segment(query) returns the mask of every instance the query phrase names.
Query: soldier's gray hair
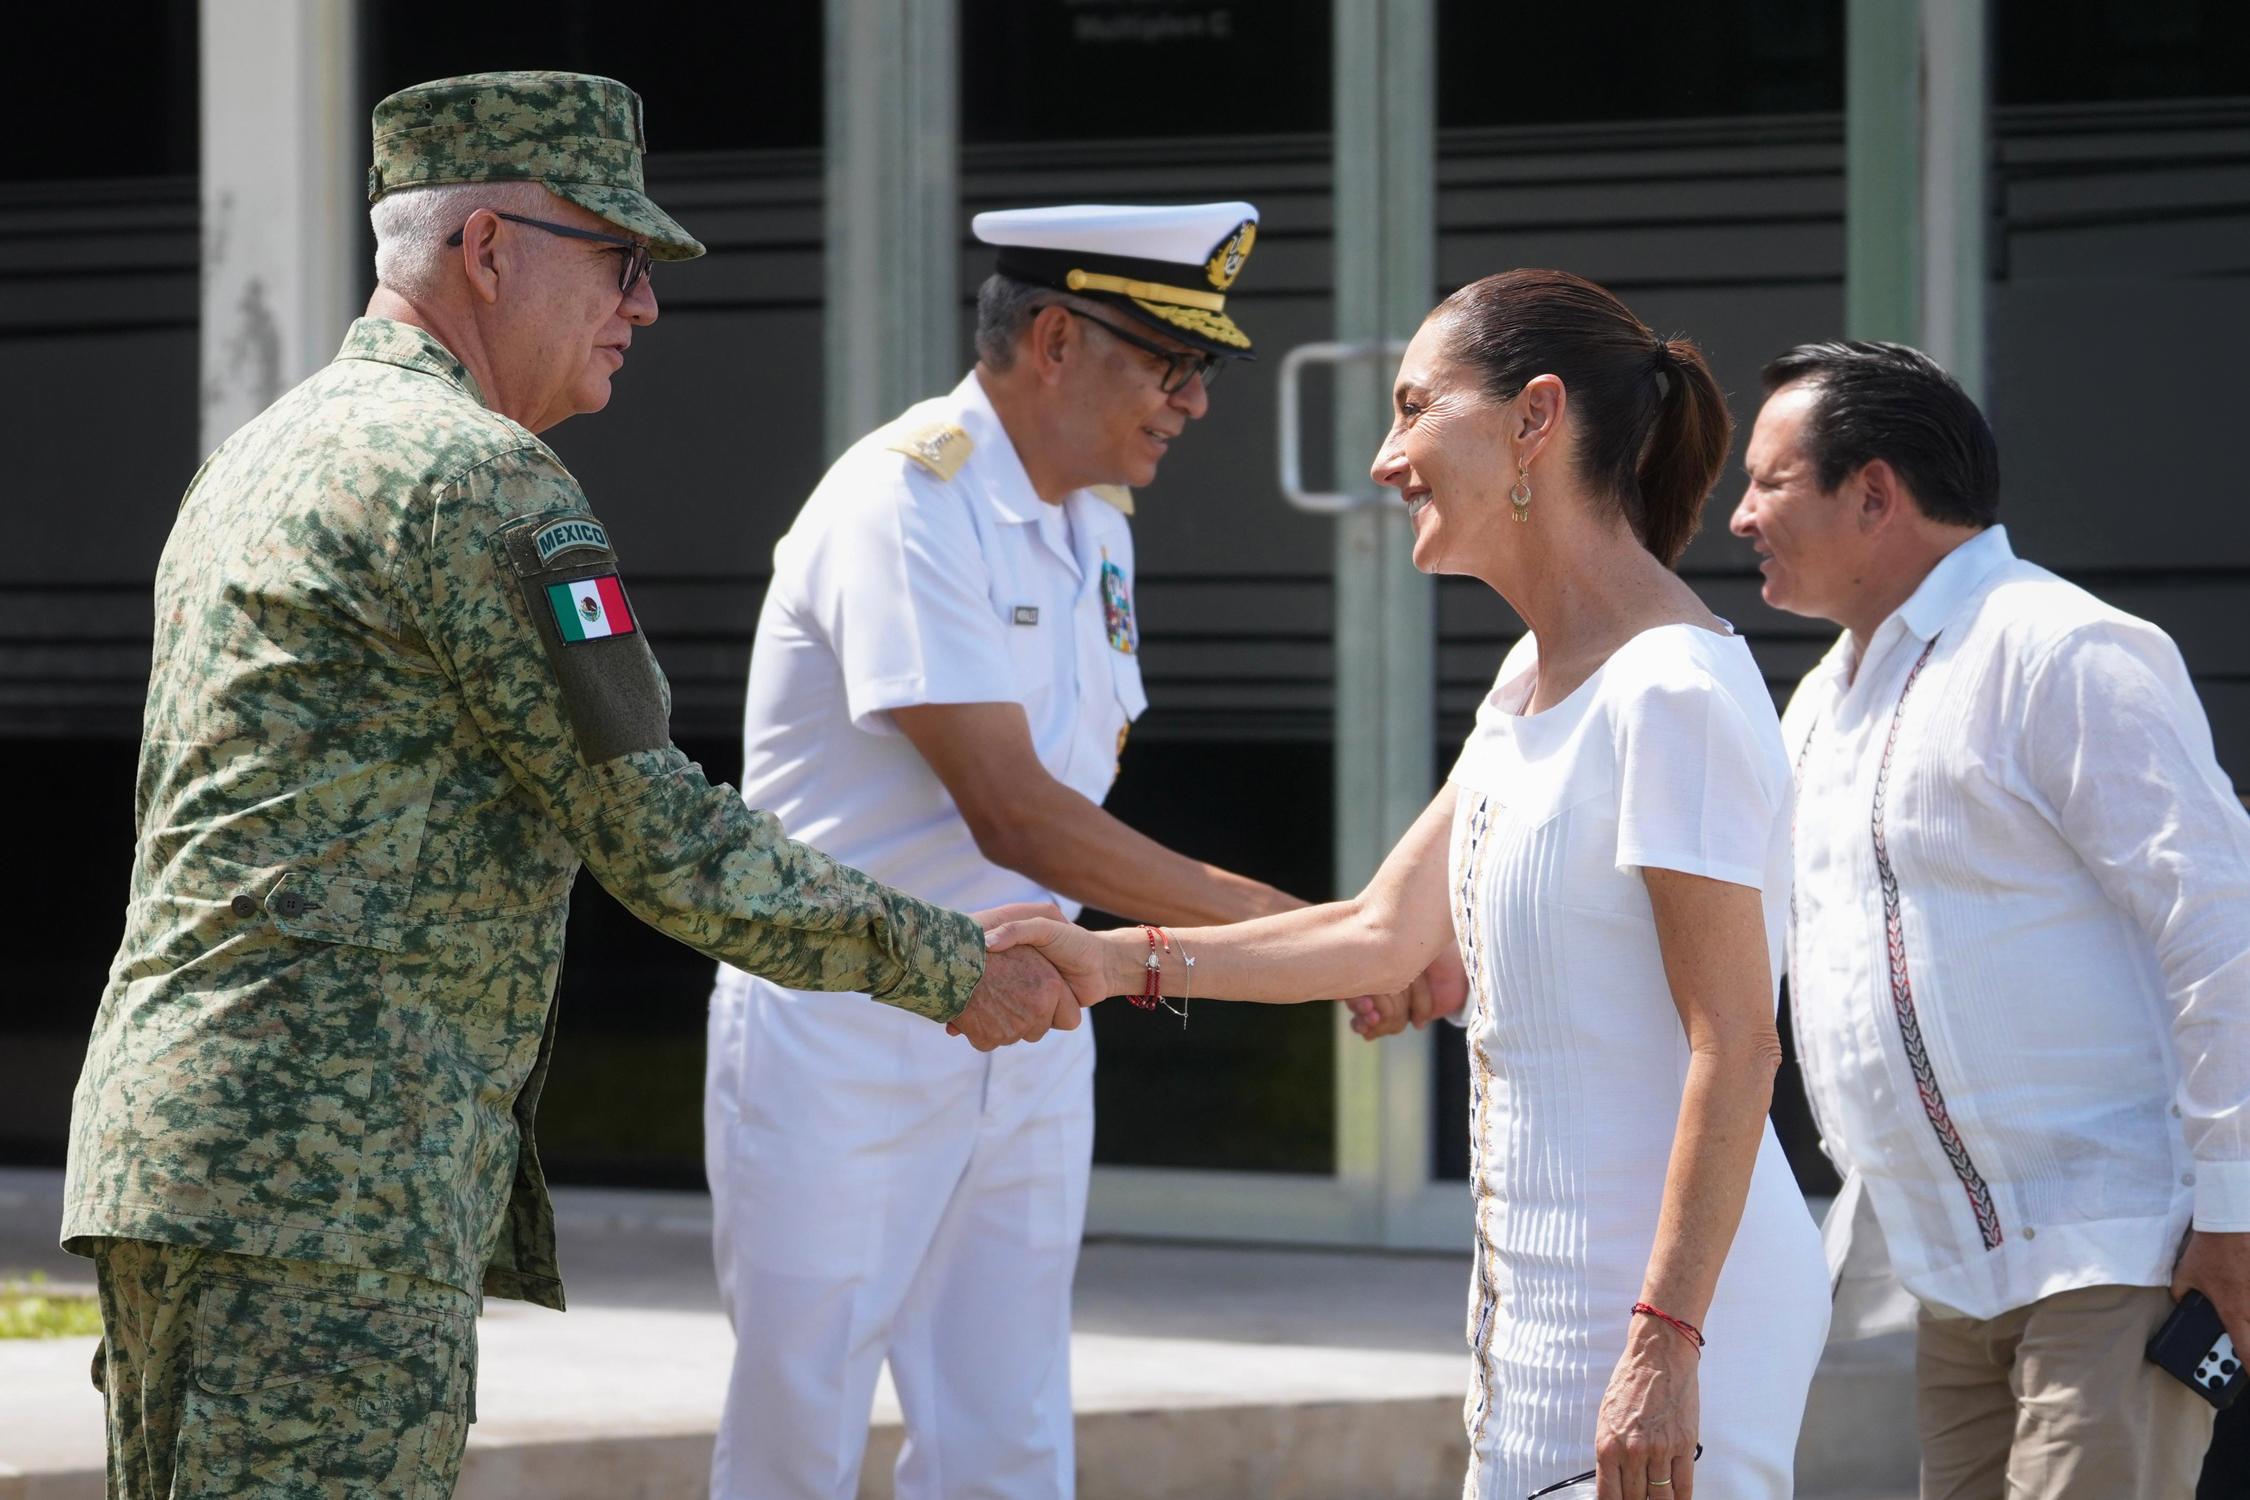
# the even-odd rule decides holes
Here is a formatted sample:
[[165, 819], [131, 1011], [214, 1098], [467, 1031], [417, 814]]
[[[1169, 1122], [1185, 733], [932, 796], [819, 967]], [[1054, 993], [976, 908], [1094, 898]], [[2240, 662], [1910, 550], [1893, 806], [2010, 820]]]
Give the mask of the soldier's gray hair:
[[1075, 306], [1102, 316], [1106, 310], [1089, 300], [995, 272], [982, 283], [978, 292], [975, 344], [979, 359], [997, 371], [1011, 368], [1017, 346], [1039, 310], [1049, 305]]
[[375, 240], [375, 267], [378, 284], [412, 300], [434, 295], [444, 283], [440, 276], [458, 250], [444, 243], [479, 207], [543, 218], [554, 199], [542, 182], [506, 181], [412, 187], [391, 191], [371, 207], [370, 218]]

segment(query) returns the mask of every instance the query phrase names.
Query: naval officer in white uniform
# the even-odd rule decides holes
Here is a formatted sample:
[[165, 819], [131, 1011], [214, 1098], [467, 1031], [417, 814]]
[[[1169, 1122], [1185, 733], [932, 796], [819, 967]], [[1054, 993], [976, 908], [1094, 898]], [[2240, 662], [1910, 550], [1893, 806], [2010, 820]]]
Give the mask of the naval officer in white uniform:
[[[1229, 922], [1301, 904], [1276, 889], [1170, 852], [1101, 811], [1131, 721], [1143, 711], [1129, 488], [1151, 482], [1168, 445], [1207, 408], [1206, 386], [1251, 342], [1225, 314], [1226, 294], [1256, 238], [1256, 209], [1237, 202], [1166, 208], [1070, 207], [980, 214], [973, 229], [1000, 257], [979, 295], [976, 366], [949, 395], [922, 402], [839, 457], [778, 546], [749, 671], [742, 792], [801, 840], [900, 889], [965, 910], [1050, 900], [1074, 917], [1083, 901], [1145, 923]], [[1092, 1027], [988, 1054], [859, 997], [792, 991], [722, 968], [711, 1007], [705, 1125], [719, 1280], [739, 1345], [712, 1467], [714, 1500], [848, 1500], [855, 1492], [878, 1369], [889, 1359], [908, 1429], [895, 1480], [900, 1498], [1071, 1496], [1074, 1470], [1067, 1335], [1092, 1142]]]

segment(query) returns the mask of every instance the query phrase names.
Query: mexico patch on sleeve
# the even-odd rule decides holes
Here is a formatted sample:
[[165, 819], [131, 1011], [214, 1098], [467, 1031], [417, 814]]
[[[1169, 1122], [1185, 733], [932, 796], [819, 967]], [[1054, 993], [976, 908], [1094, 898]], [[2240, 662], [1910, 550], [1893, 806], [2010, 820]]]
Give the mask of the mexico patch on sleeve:
[[524, 643], [541, 652], [581, 753], [588, 764], [599, 764], [635, 751], [660, 750], [669, 745], [668, 700], [662, 677], [622, 585], [617, 560], [607, 548], [607, 532], [588, 515], [521, 518], [502, 527], [499, 534], [520, 587], [520, 598], [537, 641]]
[[575, 643], [634, 633], [636, 626], [616, 573], [606, 575], [547, 585], [545, 591], [563, 641]]
[[567, 517], [539, 528], [532, 537], [532, 544], [541, 564], [552, 564], [555, 557], [564, 552], [581, 549], [606, 552], [610, 549], [606, 531], [598, 522], [586, 517]]

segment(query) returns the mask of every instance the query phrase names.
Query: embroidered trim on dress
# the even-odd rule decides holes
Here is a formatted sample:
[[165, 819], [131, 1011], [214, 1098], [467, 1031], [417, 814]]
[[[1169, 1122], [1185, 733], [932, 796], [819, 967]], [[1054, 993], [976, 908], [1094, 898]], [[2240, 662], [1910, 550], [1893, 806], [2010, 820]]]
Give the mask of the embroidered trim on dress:
[[1871, 823], [1871, 830], [1883, 903], [1892, 1002], [1922, 1107], [1968, 1197], [1986, 1251], [1999, 1247], [2004, 1237], [1993, 1198], [1952, 1121], [1924, 1044], [1909, 978], [1898, 882], [1888, 857], [1885, 830], [1888, 782], [1906, 699], [1938, 643], [1934, 636], [1907, 676], [1889, 728], [1878, 771]]
[[1480, 1487], [1484, 1429], [1492, 1404], [1489, 1345], [1495, 1329], [1498, 1297], [1487, 1255], [1482, 1253], [1490, 1195], [1483, 1169], [1484, 1108], [1487, 1082], [1474, 1041], [1476, 1020], [1491, 1007], [1485, 989], [1488, 982], [1486, 946], [1477, 887], [1493, 814], [1489, 796], [1482, 796], [1466, 814], [1456, 892], [1457, 932], [1473, 1009], [1470, 1016], [1470, 1179], [1479, 1252], [1474, 1267], [1475, 1299], [1469, 1333], [1476, 1378], [1464, 1412], [1470, 1440], [1469, 1470], [1464, 1493], [1476, 1494]]

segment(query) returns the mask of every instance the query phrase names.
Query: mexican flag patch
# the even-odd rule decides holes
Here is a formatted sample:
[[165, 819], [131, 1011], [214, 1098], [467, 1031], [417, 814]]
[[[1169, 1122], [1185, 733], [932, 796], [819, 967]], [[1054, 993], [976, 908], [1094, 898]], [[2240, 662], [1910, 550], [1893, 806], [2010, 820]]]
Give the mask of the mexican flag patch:
[[553, 609], [560, 634], [566, 642], [579, 642], [633, 633], [636, 627], [616, 573], [548, 586], [545, 592]]

